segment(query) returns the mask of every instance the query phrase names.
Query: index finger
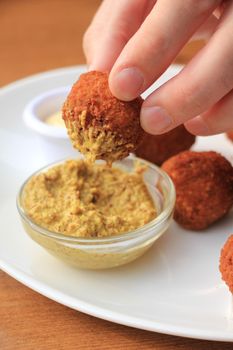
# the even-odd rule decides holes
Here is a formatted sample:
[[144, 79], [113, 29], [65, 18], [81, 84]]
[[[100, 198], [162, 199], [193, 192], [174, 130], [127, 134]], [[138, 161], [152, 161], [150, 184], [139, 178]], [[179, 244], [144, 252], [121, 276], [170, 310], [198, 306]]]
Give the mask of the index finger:
[[110, 74], [109, 83], [112, 93], [118, 98], [126, 101], [134, 99], [148, 88], [168, 67], [184, 45], [191, 38], [194, 33], [211, 14], [221, 0], [158, 0], [150, 13], [134, 36], [128, 41], [114, 65]]
[[110, 71], [117, 58], [128, 41], [137, 30], [146, 16], [153, 6], [156, 0], [121, 0], [117, 1], [105, 0], [101, 5], [96, 14], [92, 22], [84, 35], [83, 43], [83, 47], [87, 62], [91, 70]]

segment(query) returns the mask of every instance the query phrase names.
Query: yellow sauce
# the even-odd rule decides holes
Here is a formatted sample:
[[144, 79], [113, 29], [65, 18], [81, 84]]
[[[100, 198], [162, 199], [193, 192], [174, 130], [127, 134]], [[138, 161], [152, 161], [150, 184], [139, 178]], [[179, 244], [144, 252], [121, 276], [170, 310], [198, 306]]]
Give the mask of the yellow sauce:
[[83, 160], [69, 160], [64, 163], [57, 165], [42, 173], [31, 178], [24, 190], [23, 205], [27, 213], [33, 221], [39, 225], [52, 231], [70, 236], [91, 238], [92, 237], [103, 237], [112, 236], [131, 231], [141, 227], [156, 217], [156, 210], [151, 197], [143, 180], [143, 172], [142, 168], [135, 169], [132, 173], [128, 173], [118, 168], [97, 164], [89, 163]]
[[49, 116], [45, 119], [46, 124], [58, 127], [65, 127], [65, 124], [62, 118], [62, 115], [60, 111], [58, 112], [57, 112]]

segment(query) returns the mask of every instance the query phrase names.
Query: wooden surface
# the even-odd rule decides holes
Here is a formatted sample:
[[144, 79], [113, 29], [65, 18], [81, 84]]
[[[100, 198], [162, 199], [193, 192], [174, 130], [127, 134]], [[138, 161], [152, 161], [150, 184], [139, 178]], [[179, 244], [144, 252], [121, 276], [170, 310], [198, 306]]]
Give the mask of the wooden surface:
[[[54, 302], [27, 288], [2, 272], [0, 272], [0, 350], [29, 350], [116, 349], [189, 349], [194, 350], [207, 349], [219, 349], [224, 350], [233, 348], [233, 344], [201, 341], [165, 335], [134, 329], [104, 321], [75, 311]], [[83, 33], [100, 1], [91, 0], [0, 0], [0, 86], [27, 75], [54, 68], [84, 63], [84, 59], [81, 42]], [[178, 58], [178, 62], [186, 62], [202, 44], [196, 42], [184, 49]]]

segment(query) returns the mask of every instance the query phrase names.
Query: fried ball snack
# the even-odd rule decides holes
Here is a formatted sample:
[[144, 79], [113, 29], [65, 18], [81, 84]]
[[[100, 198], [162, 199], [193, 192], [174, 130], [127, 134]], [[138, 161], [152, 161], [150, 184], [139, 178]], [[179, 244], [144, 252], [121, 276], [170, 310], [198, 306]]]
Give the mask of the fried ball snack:
[[158, 165], [160, 165], [166, 160], [172, 156], [190, 148], [195, 141], [195, 136], [191, 134], [187, 131], [183, 125], [181, 125], [176, 128], [168, 132], [161, 135], [152, 135], [145, 133], [142, 141], [139, 146], [136, 150], [135, 154], [139, 157], [147, 160]]
[[129, 102], [120, 101], [112, 95], [108, 86], [108, 74], [96, 71], [92, 71], [81, 75], [79, 80], [73, 86], [63, 106], [63, 116], [69, 135], [74, 147], [84, 154], [93, 161], [96, 159], [105, 159], [110, 165], [113, 161], [122, 159], [134, 151], [142, 139], [143, 131], [140, 125], [140, 110], [142, 102], [141, 97]]
[[162, 167], [171, 177], [175, 185], [177, 198], [176, 201], [174, 217], [179, 224], [185, 228], [193, 230], [199, 230], [204, 229], [225, 215], [229, 211], [233, 204], [233, 168], [229, 161], [219, 154], [215, 152], [199, 152], [186, 151], [174, 156], [163, 163]]
[[227, 136], [232, 142], [233, 140], [233, 131], [229, 131], [228, 133], [227, 131]]
[[231, 235], [227, 240], [224, 245], [221, 251], [219, 269], [221, 273], [223, 281], [226, 283], [229, 288], [232, 294], [233, 292], [233, 235]]

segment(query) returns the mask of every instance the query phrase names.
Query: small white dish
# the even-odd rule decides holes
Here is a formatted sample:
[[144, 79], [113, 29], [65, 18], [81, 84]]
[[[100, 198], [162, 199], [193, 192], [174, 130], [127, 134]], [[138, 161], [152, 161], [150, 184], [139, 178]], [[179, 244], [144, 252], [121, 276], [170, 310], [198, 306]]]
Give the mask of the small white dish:
[[35, 132], [37, 136], [37, 140], [41, 148], [46, 161], [51, 162], [69, 156], [77, 156], [77, 151], [73, 149], [70, 141], [68, 137], [66, 128], [46, 123], [46, 119], [50, 116], [60, 111], [65, 100], [69, 92], [71, 87], [67, 86], [54, 89], [48, 91], [35, 97], [27, 103], [23, 112], [23, 119], [28, 128]]

